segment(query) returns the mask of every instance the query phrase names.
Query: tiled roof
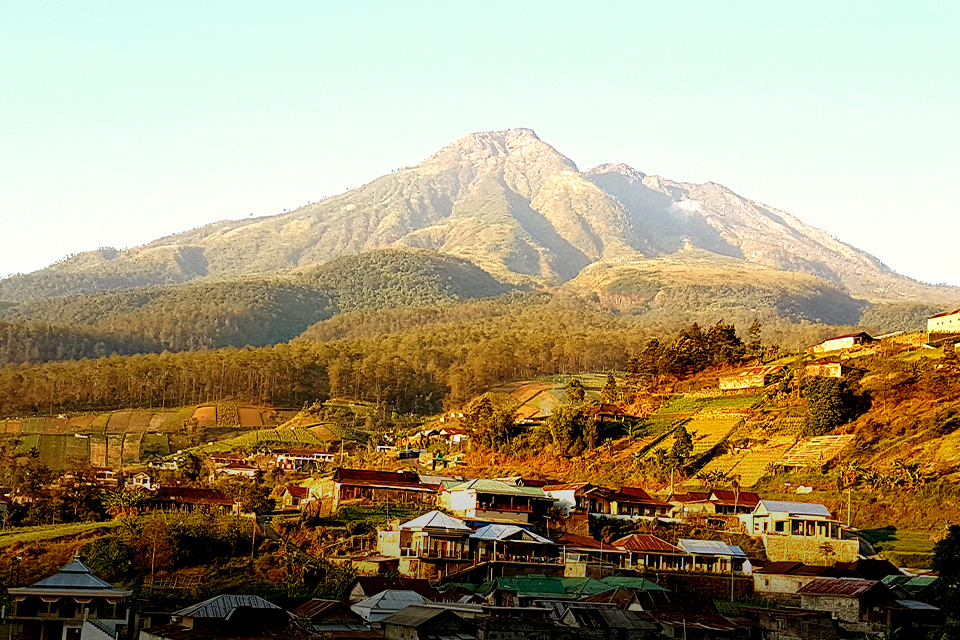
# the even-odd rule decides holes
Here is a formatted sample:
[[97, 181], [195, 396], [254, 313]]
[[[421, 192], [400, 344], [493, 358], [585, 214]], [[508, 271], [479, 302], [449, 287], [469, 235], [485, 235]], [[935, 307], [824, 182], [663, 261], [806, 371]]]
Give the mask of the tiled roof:
[[814, 576], [822, 575], [831, 571], [831, 568], [826, 566], [808, 565], [797, 562], [780, 561], [782, 562], [772, 562], [758, 569], [754, 569], [754, 573], [764, 574]]
[[674, 554], [683, 554], [682, 550], [653, 535], [643, 534], [633, 534], [614, 541], [611, 545], [631, 551], [650, 552]]
[[933, 319], [953, 315], [960, 314], [960, 309], [956, 309], [954, 310], [940, 313], [929, 317], [929, 319]]
[[227, 497], [219, 490], [191, 487], [169, 486], [162, 486], [157, 489], [156, 494], [147, 500], [150, 501], [175, 502], [177, 503], [188, 504], [233, 505], [233, 500]]
[[670, 501], [683, 502], [702, 502], [708, 500], [709, 496], [709, 492], [692, 492], [670, 495]]
[[[587, 536], [583, 536], [567, 533], [562, 533], [555, 536], [553, 540], [557, 545], [565, 545], [571, 547], [578, 547], [594, 549], [599, 549], [603, 546], [600, 541]], [[611, 545], [607, 544], [605, 550], [614, 550]]]
[[571, 490], [575, 491], [583, 488], [589, 486], [590, 483], [582, 482], [580, 483], [550, 484], [542, 487], [545, 492], [558, 491], [566, 491]]
[[290, 485], [285, 488], [285, 491], [289, 493], [293, 497], [302, 499], [303, 498], [309, 497], [309, 488], [297, 485]]
[[420, 485], [419, 477], [416, 473], [409, 471], [398, 471], [394, 472], [360, 469], [338, 468], [335, 473], [334, 480], [344, 484], [352, 484], [351, 480], [369, 483], [402, 484]]
[[860, 597], [879, 585], [886, 590], [879, 581], [847, 578], [821, 578], [815, 579], [797, 591], [797, 595], [829, 595], [845, 597]]
[[757, 493], [747, 492], [737, 492], [730, 490], [715, 490], [711, 493], [715, 498], [714, 502], [721, 505], [730, 506], [738, 505], [745, 507], [753, 507], [759, 502], [760, 498]]

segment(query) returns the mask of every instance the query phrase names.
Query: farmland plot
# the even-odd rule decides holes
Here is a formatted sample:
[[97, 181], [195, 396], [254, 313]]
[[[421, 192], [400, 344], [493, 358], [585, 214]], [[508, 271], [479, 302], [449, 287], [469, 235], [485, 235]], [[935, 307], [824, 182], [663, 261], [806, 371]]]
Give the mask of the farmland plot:
[[124, 435], [122, 449], [121, 457], [123, 464], [134, 464], [140, 462], [141, 440], [142, 433], [128, 433]]
[[57, 435], [45, 435], [40, 437], [40, 459], [51, 469], [59, 471], [67, 468], [66, 454], [67, 444], [67, 436]]
[[98, 467], [107, 467], [107, 438], [103, 435], [91, 435], [89, 439], [90, 459], [91, 466]]
[[107, 462], [106, 466], [110, 468], [119, 468], [122, 464], [123, 441], [124, 436], [111, 434], [107, 436]]
[[117, 411], [110, 415], [108, 421], [106, 430], [108, 434], [123, 434], [128, 430], [132, 411]]
[[197, 425], [201, 427], [217, 427], [217, 410], [215, 406], [204, 406], [202, 407], [197, 407], [193, 413], [193, 419], [197, 421]]

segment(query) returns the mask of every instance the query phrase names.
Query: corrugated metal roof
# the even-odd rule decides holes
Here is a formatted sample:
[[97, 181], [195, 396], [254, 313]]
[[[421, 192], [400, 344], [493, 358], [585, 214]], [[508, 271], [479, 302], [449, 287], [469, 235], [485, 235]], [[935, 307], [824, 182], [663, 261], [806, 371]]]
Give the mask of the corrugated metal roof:
[[850, 578], [817, 578], [812, 581], [797, 591], [797, 595], [832, 595], [846, 597], [860, 597], [879, 585], [883, 586], [879, 581]]
[[831, 513], [823, 504], [779, 501], [767, 500], [761, 500], [758, 504], [758, 508], [761, 506], [769, 512], [776, 512], [787, 513], [791, 515], [806, 515], [815, 516], [832, 517]]
[[754, 569], [754, 573], [764, 574], [787, 575], [801, 575], [816, 576], [831, 571], [831, 567], [812, 565], [807, 565], [797, 562], [782, 561], [780, 562], [772, 562], [758, 569]]
[[352, 610], [368, 622], [381, 620], [409, 606], [424, 604], [426, 600], [418, 593], [408, 590], [386, 590], [350, 606]]
[[256, 595], [220, 595], [174, 612], [173, 616], [192, 618], [207, 618], [226, 619], [231, 612], [238, 607], [246, 607], [256, 609], [279, 609], [281, 608]]
[[660, 591], [667, 592], [669, 590], [645, 578], [630, 576], [608, 576], [599, 581], [612, 587], [646, 591]]
[[529, 542], [543, 544], [554, 544], [552, 541], [520, 527], [515, 525], [499, 524], [488, 524], [469, 536], [474, 539], [493, 541]]
[[546, 498], [542, 487], [527, 487], [510, 485], [497, 480], [483, 479], [474, 479], [449, 487], [447, 491], [473, 491], [485, 493], [511, 495], [509, 494]]
[[445, 514], [438, 510], [434, 510], [402, 524], [400, 528], [409, 529], [417, 528], [432, 529], [441, 529], [447, 531], [458, 531], [468, 533], [472, 531], [463, 521]]
[[685, 551], [692, 554], [701, 555], [720, 555], [745, 558], [748, 557], [739, 546], [733, 545], [729, 545], [721, 541], [711, 540], [679, 539], [678, 546]]

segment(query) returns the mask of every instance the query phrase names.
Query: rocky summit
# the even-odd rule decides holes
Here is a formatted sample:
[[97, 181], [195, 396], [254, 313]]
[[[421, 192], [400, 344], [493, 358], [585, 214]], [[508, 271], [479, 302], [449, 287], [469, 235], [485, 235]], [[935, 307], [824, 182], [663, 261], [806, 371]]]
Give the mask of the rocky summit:
[[79, 254], [40, 271], [0, 281], [0, 300], [12, 301], [132, 286], [177, 283], [210, 276], [220, 277], [302, 270], [343, 257], [386, 248], [428, 249], [468, 259], [505, 283], [552, 285], [575, 279], [588, 265], [641, 261], [697, 249], [778, 270], [813, 275], [845, 288], [852, 296], [874, 300], [956, 300], [958, 289], [925, 285], [893, 272], [878, 259], [804, 223], [789, 214], [740, 196], [718, 183], [691, 184], [645, 174], [623, 164], [605, 164], [584, 172], [528, 128], [470, 134], [447, 146], [425, 160], [357, 188], [291, 212], [261, 218], [219, 222], [122, 251], [101, 250]]

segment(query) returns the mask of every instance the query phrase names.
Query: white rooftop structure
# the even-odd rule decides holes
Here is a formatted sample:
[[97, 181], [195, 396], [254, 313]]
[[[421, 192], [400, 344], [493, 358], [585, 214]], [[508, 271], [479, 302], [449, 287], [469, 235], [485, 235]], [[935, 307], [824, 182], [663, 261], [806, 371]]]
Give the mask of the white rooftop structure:
[[824, 504], [765, 500], [761, 500], [756, 507], [755, 512], [761, 510], [771, 513], [785, 513], [798, 516], [816, 516], [828, 518], [832, 517], [831, 513]]
[[362, 617], [366, 622], [377, 622], [409, 606], [422, 605], [428, 601], [415, 591], [407, 590], [386, 590], [350, 606], [351, 610]]
[[463, 521], [445, 514], [438, 510], [434, 510], [402, 524], [400, 529], [420, 529], [441, 530], [451, 532], [463, 532], [468, 533], [472, 531]]
[[498, 524], [490, 524], [481, 528], [469, 537], [480, 540], [497, 541], [526, 542], [544, 544], [554, 544], [552, 541], [516, 525]]
[[736, 557], [741, 558], [746, 558], [747, 554], [738, 546], [734, 545], [729, 545], [721, 541], [711, 540], [679, 539], [678, 546], [688, 553], [696, 555], [719, 555]]

